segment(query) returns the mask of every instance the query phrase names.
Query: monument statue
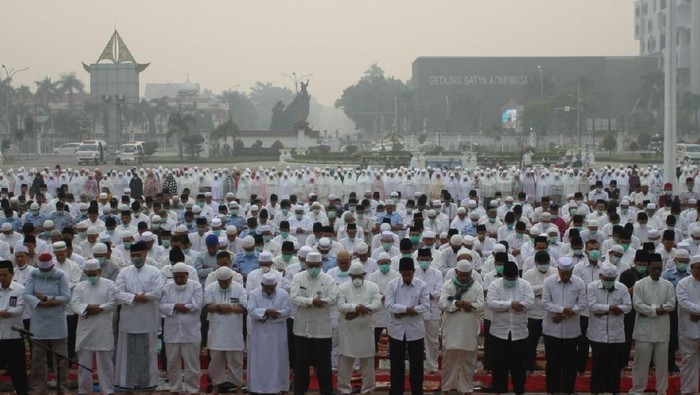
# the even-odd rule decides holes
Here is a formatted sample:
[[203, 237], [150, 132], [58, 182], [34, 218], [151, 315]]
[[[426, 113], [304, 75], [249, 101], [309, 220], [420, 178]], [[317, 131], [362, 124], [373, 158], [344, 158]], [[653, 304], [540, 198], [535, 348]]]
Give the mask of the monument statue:
[[308, 79], [306, 83], [300, 82], [300, 90], [289, 105], [285, 107], [281, 100], [276, 103], [272, 110], [271, 124], [268, 130], [294, 130], [300, 126], [307, 127], [307, 119], [309, 114], [310, 102], [310, 96], [307, 89], [309, 84]]

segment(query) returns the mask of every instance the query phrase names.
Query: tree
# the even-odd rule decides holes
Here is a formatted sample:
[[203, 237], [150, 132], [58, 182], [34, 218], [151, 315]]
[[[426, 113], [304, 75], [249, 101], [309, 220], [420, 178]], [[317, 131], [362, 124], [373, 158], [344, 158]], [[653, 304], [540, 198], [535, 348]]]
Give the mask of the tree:
[[26, 104], [32, 102], [34, 95], [29, 87], [25, 85], [22, 85], [15, 89], [15, 97], [17, 97], [20, 103]]
[[59, 95], [59, 91], [56, 84], [48, 77], [43, 78], [45, 79], [39, 81], [35, 81], [37, 88], [35, 94], [35, 98], [37, 99], [38, 103], [42, 105], [45, 109], [49, 110], [48, 103], [55, 103]]
[[254, 104], [258, 117], [258, 121], [257, 128], [266, 130], [269, 126], [271, 121], [272, 110], [278, 101], [288, 104], [293, 100], [294, 94], [290, 89], [275, 86], [270, 83], [264, 83], [256, 80], [256, 84], [251, 89], [249, 97], [250, 101]]
[[199, 157], [199, 155], [202, 150], [201, 144], [204, 142], [204, 137], [198, 134], [193, 134], [185, 136], [182, 140], [182, 144], [184, 144], [186, 154], [190, 156], [191, 159], [195, 159], [195, 157]]
[[[407, 95], [408, 89], [407, 85], [401, 80], [385, 76], [383, 70], [373, 63], [356, 83], [346, 88], [335, 103], [335, 107], [343, 110], [346, 115], [354, 122], [357, 129], [380, 132], [384, 130], [393, 130], [394, 110], [401, 96]], [[382, 119], [386, 122], [382, 125]]]
[[629, 150], [633, 152], [636, 152], [640, 150], [640, 146], [637, 141], [632, 141], [629, 145]]
[[215, 128], [211, 135], [212, 138], [217, 139], [222, 139], [226, 142], [230, 136], [234, 141], [239, 131], [238, 127], [231, 117], [230, 117], [228, 121], [222, 123]]
[[277, 140], [273, 142], [273, 143], [270, 147], [271, 150], [279, 154], [279, 151], [284, 148], [284, 144], [279, 140]]
[[168, 126], [167, 137], [175, 137], [178, 139], [179, 157], [182, 161], [183, 157], [183, 140], [191, 134], [196, 124], [195, 118], [191, 113], [184, 114], [180, 112], [176, 112], [171, 114], [168, 120]]
[[237, 139], [234, 141], [233, 148], [234, 152], [240, 152], [245, 149], [245, 146], [242, 140], [241, 139]]
[[612, 151], [616, 149], [617, 145], [617, 142], [615, 138], [614, 138], [612, 134], [607, 134], [603, 141], [601, 145], [604, 150], [608, 151], [610, 155], [612, 155]]
[[255, 141], [251, 146], [252, 149], [257, 152], [258, 151], [262, 150], [263, 142], [259, 139]]
[[546, 134], [552, 120], [553, 114], [553, 108], [555, 107], [552, 102], [548, 100], [542, 101], [533, 101], [529, 102], [525, 105], [521, 120], [521, 123], [525, 129], [531, 129], [539, 135], [543, 135]]
[[59, 93], [68, 95], [69, 107], [69, 111], [72, 113], [74, 110], [74, 105], [75, 101], [74, 96], [76, 92], [84, 93], [85, 89], [84, 83], [79, 79], [77, 78], [76, 73], [73, 72], [69, 73], [60, 75], [60, 79], [57, 83], [57, 88]]
[[651, 136], [649, 133], [643, 132], [638, 135], [637, 140], [639, 146], [644, 149], [648, 149], [648, 148], [651, 143]]
[[144, 152], [145, 156], [150, 156], [154, 154], [157, 150], [158, 146], [158, 143], [154, 141], [148, 141], [143, 144]]
[[250, 130], [258, 128], [259, 124], [259, 117], [255, 105], [247, 94], [232, 90], [225, 90], [219, 96], [219, 100], [223, 103], [227, 104], [229, 113], [239, 127], [244, 130]]

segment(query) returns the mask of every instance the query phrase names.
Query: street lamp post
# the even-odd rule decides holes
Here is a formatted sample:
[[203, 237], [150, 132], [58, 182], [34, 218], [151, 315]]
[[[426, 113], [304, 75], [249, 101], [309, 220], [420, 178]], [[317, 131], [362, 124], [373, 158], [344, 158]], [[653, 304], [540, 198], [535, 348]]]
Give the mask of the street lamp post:
[[538, 64], [537, 68], [539, 72], [540, 80], [540, 93], [541, 99], [543, 102], [544, 98], [543, 79], [543, 73], [542, 66]]
[[291, 75], [283, 73], [280, 72], [281, 75], [287, 77], [293, 81], [295, 89], [295, 94], [299, 93], [298, 92], [298, 88], [300, 80], [301, 81], [305, 78], [309, 77], [313, 75], [313, 73], [309, 73], [301, 76], [299, 77], [295, 74], [297, 73], [293, 71]]

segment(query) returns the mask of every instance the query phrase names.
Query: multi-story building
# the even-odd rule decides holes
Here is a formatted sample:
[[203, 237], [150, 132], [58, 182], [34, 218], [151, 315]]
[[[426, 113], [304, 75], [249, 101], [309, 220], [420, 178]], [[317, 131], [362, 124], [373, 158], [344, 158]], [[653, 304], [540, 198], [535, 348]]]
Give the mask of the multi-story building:
[[675, 37], [674, 42], [677, 72], [678, 93], [681, 98], [688, 92], [695, 94], [700, 94], [700, 0], [635, 0], [635, 38], [640, 42], [640, 55], [647, 56], [658, 56], [659, 68], [663, 69], [667, 29], [666, 24], [667, 10], [670, 3], [676, 6], [674, 14]]

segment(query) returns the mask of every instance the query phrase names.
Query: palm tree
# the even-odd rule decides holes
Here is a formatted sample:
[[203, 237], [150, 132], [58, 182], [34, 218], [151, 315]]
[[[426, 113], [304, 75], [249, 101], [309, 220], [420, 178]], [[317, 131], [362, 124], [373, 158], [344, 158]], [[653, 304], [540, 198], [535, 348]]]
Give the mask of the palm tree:
[[76, 92], [84, 93], [85, 89], [84, 83], [78, 79], [75, 73], [72, 72], [67, 74], [62, 74], [57, 84], [58, 86], [59, 92], [63, 94], [68, 93], [69, 111], [73, 113], [74, 107], [74, 96]]
[[59, 91], [55, 82], [51, 81], [51, 77], [46, 77], [40, 81], [35, 81], [37, 88], [35, 94], [35, 98], [37, 99], [38, 103], [42, 105], [45, 109], [49, 110], [48, 103], [55, 103], [59, 94]]
[[183, 140], [191, 134], [196, 124], [196, 120], [192, 114], [185, 114], [178, 112], [170, 114], [168, 121], [168, 127], [167, 136], [172, 137], [174, 136], [178, 138], [179, 157], [181, 161], [183, 158]]
[[211, 136], [216, 139], [223, 139], [226, 144], [227, 138], [230, 137], [232, 138], [232, 141], [235, 141], [239, 131], [239, 129], [235, 122], [233, 122], [232, 117], [229, 117], [228, 121], [222, 123], [215, 128]]
[[19, 100], [20, 102], [24, 104], [29, 103], [32, 101], [33, 97], [34, 96], [29, 87], [25, 85], [22, 85], [15, 89], [15, 95]]

